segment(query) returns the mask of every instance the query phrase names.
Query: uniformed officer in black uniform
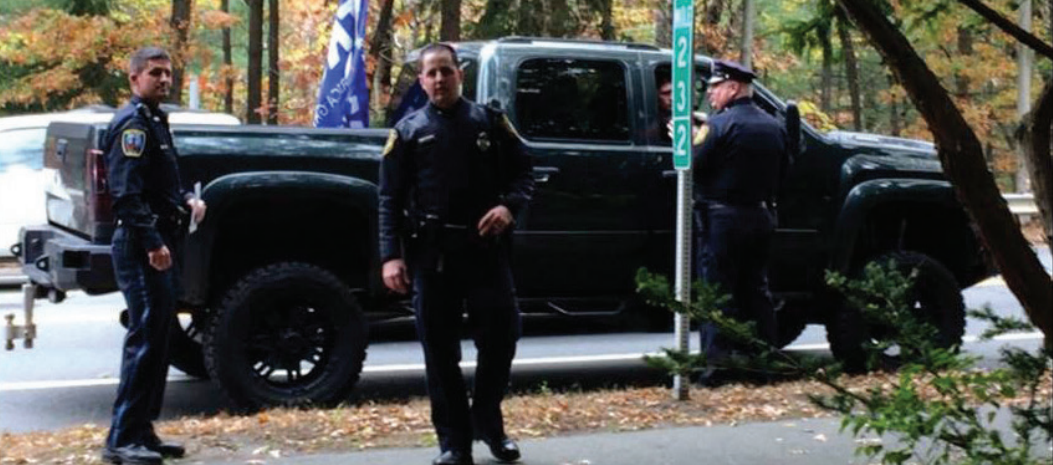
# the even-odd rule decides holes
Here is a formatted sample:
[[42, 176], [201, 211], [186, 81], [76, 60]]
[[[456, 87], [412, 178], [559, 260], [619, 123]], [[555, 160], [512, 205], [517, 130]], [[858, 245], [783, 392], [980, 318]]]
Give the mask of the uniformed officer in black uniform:
[[205, 215], [205, 203], [182, 192], [175, 151], [166, 115], [158, 105], [169, 93], [172, 69], [169, 56], [163, 49], [148, 47], [134, 53], [130, 61], [130, 84], [134, 95], [130, 102], [116, 113], [109, 126], [101, 148], [106, 154], [109, 185], [117, 224], [112, 241], [112, 255], [116, 279], [128, 306], [128, 331], [124, 341], [120, 381], [114, 406], [112, 423], [102, 457], [109, 462], [128, 464], [160, 464], [164, 457], [182, 457], [185, 451], [181, 445], [162, 442], [153, 431], [152, 422], [160, 413], [167, 374], [169, 333], [175, 320], [179, 243], [191, 214], [199, 222]]
[[[460, 97], [461, 73], [454, 48], [444, 44], [432, 44], [421, 51], [419, 80], [430, 101], [425, 107], [404, 117], [391, 133], [380, 168], [380, 244], [385, 286], [401, 294], [412, 290], [418, 335], [423, 345], [432, 416], [442, 452], [434, 464], [470, 464], [472, 437], [484, 440], [497, 460], [513, 461], [521, 457], [517, 446], [504, 432], [500, 404], [509, 383], [509, 372], [520, 331], [520, 316], [515, 299], [512, 275], [509, 262], [511, 230], [516, 214], [528, 204], [534, 189], [531, 164], [522, 142], [504, 114]], [[463, 311], [467, 311], [479, 357], [470, 406], [461, 370], [460, 335]]]
[[[712, 74], [708, 81], [707, 96], [715, 112], [702, 127], [698, 137], [703, 141], [693, 149], [696, 243], [696, 274], [708, 282], [718, 284], [722, 291], [732, 295], [731, 303], [722, 310], [727, 314], [757, 323], [759, 336], [775, 344], [777, 331], [767, 276], [767, 267], [775, 224], [772, 212], [780, 175], [788, 159], [786, 130], [777, 120], [754, 104], [751, 83], [755, 76], [753, 72], [737, 63], [718, 60], [713, 63]], [[701, 327], [701, 346], [713, 363], [727, 356], [728, 344], [722, 340], [712, 323]], [[703, 375], [702, 382], [713, 382], [713, 369]]]

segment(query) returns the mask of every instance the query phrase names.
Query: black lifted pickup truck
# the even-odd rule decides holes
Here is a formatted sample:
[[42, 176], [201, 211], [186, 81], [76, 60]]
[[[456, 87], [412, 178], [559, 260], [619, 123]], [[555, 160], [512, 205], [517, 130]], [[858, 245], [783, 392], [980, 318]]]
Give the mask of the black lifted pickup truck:
[[[410, 314], [405, 303], [384, 291], [379, 275], [376, 220], [378, 162], [387, 131], [242, 126], [238, 127], [184, 127], [174, 130], [184, 183], [202, 182], [210, 212], [198, 231], [189, 237], [185, 255], [182, 330], [173, 350], [174, 364], [187, 373], [214, 378], [238, 407], [334, 402], [344, 399], [359, 378], [367, 347], [367, 320]], [[660, 127], [655, 86], [670, 74], [670, 52], [646, 45], [514, 38], [457, 45], [466, 75], [465, 96], [506, 110], [532, 153], [538, 190], [534, 201], [518, 218], [514, 251], [518, 295], [524, 311], [607, 317], [632, 316], [637, 325], [668, 323], [669, 313], [634, 304], [634, 272], [641, 267], [668, 273], [674, 260], [675, 189], [670, 146]], [[824, 269], [853, 273], [869, 261], [892, 259], [919, 270], [916, 309], [939, 327], [947, 344], [960, 342], [964, 327], [962, 289], [991, 275], [968, 219], [942, 174], [931, 143], [841, 131], [823, 135], [791, 116], [800, 144], [778, 202], [778, 223], [770, 276], [779, 304], [782, 344], [794, 340], [807, 322], [826, 324], [834, 354], [849, 361], [858, 355], [861, 341], [872, 334], [823, 287]], [[92, 294], [115, 291], [108, 246], [113, 225], [102, 158], [93, 154], [105, 125], [54, 124], [49, 128], [45, 164], [58, 175], [47, 196], [48, 225], [25, 228], [15, 251], [32, 283], [26, 289], [28, 301], [50, 295], [55, 301], [74, 288]], [[397, 85], [400, 98], [391, 106], [395, 119], [423, 101], [411, 55]], [[754, 98], [761, 107], [783, 120], [796, 111], [759, 84]], [[710, 72], [710, 58], [696, 57], [698, 108], [704, 110], [704, 83]]]

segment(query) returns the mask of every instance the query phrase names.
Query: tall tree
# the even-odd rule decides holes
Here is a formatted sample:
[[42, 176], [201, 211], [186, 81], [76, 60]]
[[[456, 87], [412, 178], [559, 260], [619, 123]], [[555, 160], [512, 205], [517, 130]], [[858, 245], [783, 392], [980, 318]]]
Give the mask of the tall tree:
[[383, 122], [387, 120], [385, 112], [391, 81], [391, 73], [393, 61], [391, 45], [392, 41], [392, 23], [394, 0], [382, 0], [380, 12], [369, 48], [370, 59], [375, 65], [372, 79], [371, 100], [371, 107], [376, 114], [371, 116], [373, 120]]
[[1017, 225], [987, 167], [981, 143], [936, 76], [882, 9], [872, 0], [837, 0], [855, 23], [868, 37], [897, 76], [933, 134], [941, 164], [958, 197], [978, 227], [980, 237], [1010, 289], [1018, 298], [1029, 318], [1045, 335], [1045, 347], [1053, 349], [1053, 284]]
[[600, 33], [602, 39], [608, 41], [616, 40], [615, 33], [615, 27], [613, 19], [613, 0], [600, 0], [600, 12], [601, 16]]
[[440, 40], [445, 41], [459, 41], [461, 38], [461, 0], [441, 0], [441, 19]]
[[[672, 33], [671, 29], [673, 0], [658, 0], [652, 14], [653, 14], [655, 29], [655, 44], [660, 47], [672, 47]], [[700, 32], [704, 32], [707, 28], [702, 28]]]
[[261, 120], [260, 112], [262, 100], [263, 24], [263, 0], [245, 0], [249, 8], [248, 43], [247, 97], [246, 122], [250, 124], [260, 124]]
[[527, 36], [541, 36], [543, 31], [542, 16], [539, 12], [543, 11], [543, 3], [539, 0], [520, 0], [518, 14], [516, 30], [516, 34]]
[[[1018, 68], [1018, 80], [1017, 87], [1018, 91], [1017, 106], [1018, 115], [1022, 117], [1030, 112], [1031, 86], [1033, 55], [1028, 47], [1022, 44], [1018, 44], [1017, 56]], [[1028, 179], [1027, 159], [1021, 145], [1017, 145], [1018, 149], [1018, 165], [1015, 180], [1015, 185], [1017, 192], [1026, 192], [1030, 191]], [[1032, 16], [1031, 0], [1022, 0], [1019, 7], [1020, 27], [1026, 31], [1031, 32]]]
[[[224, 26], [221, 31], [222, 37], [222, 42], [221, 46], [222, 50], [224, 70], [224, 111], [229, 114], [233, 114], [234, 90], [233, 68], [231, 34], [231, 28], [228, 26]], [[230, 10], [229, 0], [221, 0], [220, 7], [222, 12], [229, 14]]]
[[279, 0], [268, 0], [268, 91], [267, 120], [268, 124], [275, 125], [279, 124], [280, 74], [280, 15]]
[[740, 62], [748, 68], [752, 68], [752, 52], [754, 36], [755, 10], [755, 4], [754, 0], [743, 0], [743, 30], [740, 54]]
[[846, 78], [849, 90], [852, 114], [853, 130], [862, 132], [864, 126], [862, 108], [862, 98], [857, 57], [853, 42], [850, 24], [842, 8], [835, 6], [835, 21], [842, 53], [845, 69]]
[[833, 69], [833, 44], [831, 38], [831, 32], [833, 28], [835, 8], [831, 0], [819, 0], [816, 4], [815, 15], [806, 19], [789, 21], [783, 29], [788, 38], [788, 47], [797, 54], [807, 56], [816, 48], [820, 49], [822, 58], [820, 78], [820, 107], [823, 112], [830, 113], [832, 106]]
[[474, 39], [491, 39], [504, 36], [511, 35], [515, 29], [515, 22], [512, 16], [512, 0], [487, 0], [484, 13], [478, 22], [470, 30]]
[[172, 103], [181, 104], [185, 70], [193, 4], [193, 0], [172, 0], [172, 5], [170, 21], [170, 26], [172, 30], [171, 54], [173, 67], [171, 91], [168, 98]]

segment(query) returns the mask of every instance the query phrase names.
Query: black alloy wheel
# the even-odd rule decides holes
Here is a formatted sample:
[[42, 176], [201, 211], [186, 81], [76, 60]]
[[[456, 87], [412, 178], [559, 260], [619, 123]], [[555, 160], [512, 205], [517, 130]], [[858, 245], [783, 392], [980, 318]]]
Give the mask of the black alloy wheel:
[[345, 400], [359, 378], [366, 351], [366, 323], [361, 309], [347, 285], [330, 272], [315, 265], [291, 262], [271, 265], [253, 271], [240, 280], [226, 294], [206, 336], [206, 362], [212, 377], [238, 408], [249, 411], [268, 406], [330, 405]]

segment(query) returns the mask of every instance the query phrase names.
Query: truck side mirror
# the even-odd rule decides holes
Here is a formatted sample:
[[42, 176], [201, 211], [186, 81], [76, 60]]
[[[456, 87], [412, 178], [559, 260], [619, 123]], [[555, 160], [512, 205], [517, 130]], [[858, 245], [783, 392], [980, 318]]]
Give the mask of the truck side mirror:
[[786, 106], [786, 117], [785, 121], [788, 140], [788, 146], [787, 147], [791, 161], [800, 153], [801, 145], [801, 128], [800, 113], [797, 104], [793, 101], [789, 101]]

